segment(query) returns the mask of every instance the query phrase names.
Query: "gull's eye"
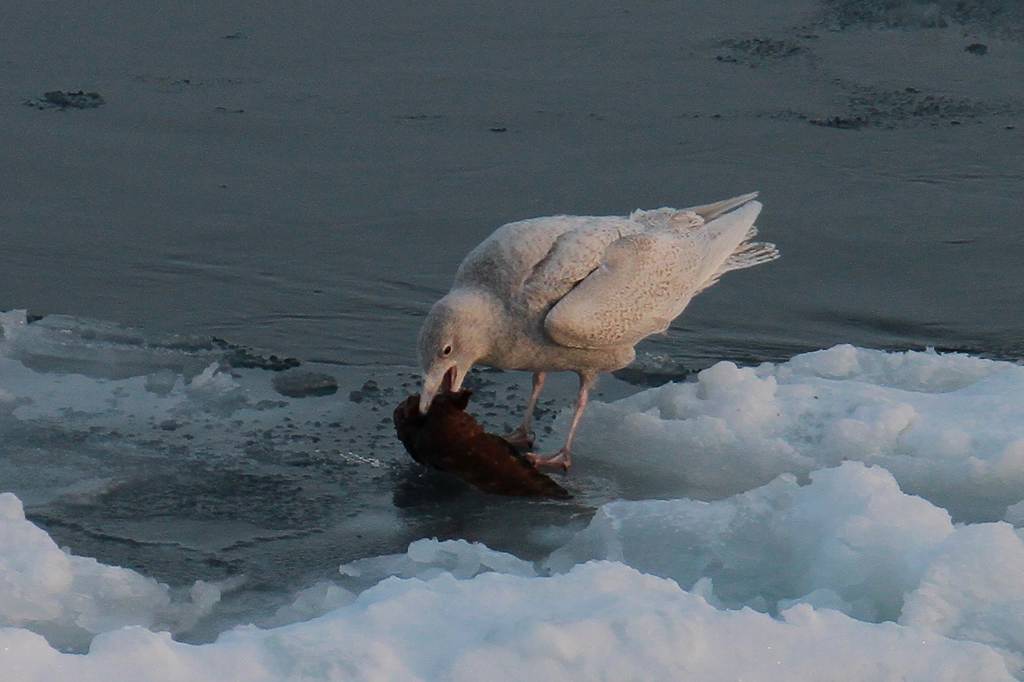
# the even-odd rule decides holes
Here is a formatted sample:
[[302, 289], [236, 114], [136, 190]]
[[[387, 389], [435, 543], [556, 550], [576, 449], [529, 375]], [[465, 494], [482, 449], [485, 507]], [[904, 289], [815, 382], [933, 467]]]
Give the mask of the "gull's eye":
[[452, 347], [451, 345], [447, 345], [443, 348], [442, 353], [445, 357], [446, 356], [450, 355], [452, 351]]

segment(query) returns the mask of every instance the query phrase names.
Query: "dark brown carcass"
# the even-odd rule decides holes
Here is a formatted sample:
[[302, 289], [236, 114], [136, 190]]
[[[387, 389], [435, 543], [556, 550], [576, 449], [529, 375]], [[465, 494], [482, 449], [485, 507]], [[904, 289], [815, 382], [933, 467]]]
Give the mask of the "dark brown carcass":
[[472, 391], [463, 390], [441, 394], [434, 398], [426, 415], [419, 414], [419, 395], [412, 395], [396, 407], [393, 415], [397, 435], [413, 458], [420, 463], [455, 475], [484, 492], [502, 495], [568, 498], [570, 494], [552, 479], [539, 471], [507, 441], [496, 435], [487, 433], [474, 417], [465, 411]]

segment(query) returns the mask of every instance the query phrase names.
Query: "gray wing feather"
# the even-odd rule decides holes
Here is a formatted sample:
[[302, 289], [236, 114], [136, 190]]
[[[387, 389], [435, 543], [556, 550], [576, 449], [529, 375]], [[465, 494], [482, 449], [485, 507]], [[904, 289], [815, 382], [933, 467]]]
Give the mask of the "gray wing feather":
[[455, 286], [483, 286], [506, 300], [548, 305], [563, 295], [599, 263], [608, 244], [625, 234], [643, 228], [624, 217], [563, 216], [530, 219], [507, 224], [499, 228], [467, 255], [456, 273]]
[[545, 257], [536, 263], [524, 280], [521, 292], [521, 300], [528, 308], [535, 309], [546, 308], [561, 299], [597, 268], [606, 257], [609, 245], [619, 240], [625, 235], [641, 231], [642, 227], [623, 218], [592, 218], [580, 223], [575, 229], [563, 233], [554, 242]]
[[714, 283], [725, 272], [762, 263], [778, 256], [772, 245], [747, 242], [755, 233], [752, 226], [760, 207], [751, 194], [681, 211], [667, 208], [635, 212], [628, 217], [556, 216], [519, 221], [500, 227], [467, 255], [456, 274], [455, 285], [484, 288], [528, 315], [531, 310], [543, 315], [545, 332], [555, 342], [569, 347], [598, 348], [634, 343], [651, 334], [665, 330], [698, 292]]
[[[714, 218], [708, 221], [696, 210], [659, 209], [633, 212], [631, 221], [641, 226], [641, 232], [624, 236], [610, 244], [600, 264], [553, 306], [545, 318], [544, 327], [550, 338], [561, 345], [582, 348], [601, 348], [635, 343], [652, 334], [665, 330], [695, 295], [713, 284], [727, 271], [753, 266], [776, 258], [778, 254], [773, 245], [747, 242], [756, 232], [753, 227], [762, 205], [746, 196], [698, 208]], [[725, 206], [734, 209], [723, 213]]]
[[658, 230], [625, 236], [608, 246], [603, 262], [555, 305], [546, 316], [544, 324], [546, 333], [556, 342], [569, 347], [598, 348], [635, 343], [651, 334], [665, 330], [674, 318], [680, 314], [698, 288], [702, 251], [698, 236], [692, 232]]

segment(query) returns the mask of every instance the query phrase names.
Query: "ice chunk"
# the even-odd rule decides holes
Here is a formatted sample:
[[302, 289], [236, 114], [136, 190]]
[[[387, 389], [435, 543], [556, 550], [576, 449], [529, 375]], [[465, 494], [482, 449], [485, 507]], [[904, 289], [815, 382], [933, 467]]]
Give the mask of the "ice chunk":
[[1017, 527], [1024, 526], [1024, 500], [1023, 500], [1015, 504], [1009, 506], [1004, 517], [1005, 521]]
[[672, 578], [688, 589], [704, 576], [713, 579], [716, 597], [728, 607], [750, 606], [757, 608], [785, 607], [807, 596], [812, 603], [841, 609], [856, 617], [869, 620], [898, 619], [904, 593], [918, 586], [932, 551], [955, 530], [947, 513], [920, 498], [904, 494], [887, 471], [853, 462], [811, 474], [812, 484], [800, 487], [792, 476], [784, 476], [759, 489], [713, 503], [690, 500], [615, 502], [601, 506], [586, 529], [550, 557], [544, 565], [557, 572], [591, 559], [610, 559], [624, 562], [644, 572]]
[[0, 311], [0, 340], [4, 340], [4, 345], [8, 346], [13, 342], [17, 335], [27, 325], [27, 311], [23, 309], [17, 309], [8, 311]]
[[262, 627], [274, 627], [307, 620], [317, 617], [337, 608], [351, 603], [356, 597], [353, 593], [330, 581], [319, 581], [313, 585], [297, 592], [291, 602], [277, 609], [273, 616], [260, 622]]
[[[617, 480], [627, 496], [720, 498], [764, 484], [785, 471], [800, 475], [850, 459], [879, 464], [890, 470], [906, 491], [921, 495], [950, 510], [958, 520], [999, 520], [1024, 487], [1024, 366], [960, 355], [929, 352], [890, 353], [839, 346], [828, 350], [798, 356], [786, 363], [743, 368], [724, 361], [700, 373], [694, 382], [666, 384], [609, 404], [593, 402], [583, 420], [577, 446], [580, 473], [592, 470]], [[565, 429], [567, 414], [561, 414], [561, 427]]]
[[221, 636], [216, 643], [197, 646], [180, 644], [163, 635], [136, 628], [117, 631], [97, 637], [87, 656], [59, 654], [38, 637], [19, 629], [0, 630], [0, 665], [19, 672], [21, 682], [40, 682], [57, 677], [85, 682], [133, 678], [143, 669], [152, 682], [186, 679], [197, 682], [243, 679], [256, 682], [285, 679], [438, 680], [553, 680], [668, 679], [789, 681], [795, 679], [945, 681], [1012, 681], [1002, 657], [985, 645], [950, 640], [911, 626], [863, 624], [835, 611], [815, 611], [805, 604], [793, 608], [779, 621], [752, 611], [721, 611], [670, 581], [644, 575], [617, 563], [592, 563], [551, 578], [532, 578], [489, 573], [464, 581], [445, 574], [429, 581], [389, 579], [363, 594], [354, 602], [314, 620], [274, 629], [238, 628]]
[[536, 572], [531, 564], [509, 554], [492, 550], [480, 543], [471, 543], [464, 540], [439, 541], [435, 540], [419, 540], [410, 544], [406, 555], [415, 563], [422, 565], [450, 566], [452, 574], [459, 578], [468, 578], [489, 570], [512, 575], [533, 576]]
[[44, 531], [26, 520], [20, 500], [11, 493], [1, 493], [0, 498], [0, 625], [24, 626], [46, 635], [49, 640], [61, 648], [84, 648], [95, 634], [130, 625], [139, 625], [176, 631], [188, 630], [220, 600], [221, 586], [197, 581], [186, 600], [174, 600], [168, 587], [128, 569], [100, 564], [94, 559], [72, 555], [62, 551]]
[[798, 598], [778, 600], [778, 608], [783, 611], [787, 610], [799, 604], [806, 604], [818, 609], [830, 609], [850, 614], [854, 609], [853, 605], [846, 601], [834, 590], [827, 588], [817, 588], [811, 592]]
[[1024, 655], [1024, 543], [1008, 524], [990, 523], [960, 528], [939, 547], [937, 556], [931, 561], [919, 586], [907, 596], [900, 622], [925, 628], [945, 636], [988, 643]]
[[238, 385], [228, 373], [221, 372], [219, 363], [211, 363], [200, 374], [193, 378], [189, 385], [189, 390], [198, 395], [207, 394], [215, 395], [229, 393], [238, 389]]
[[493, 550], [480, 543], [457, 540], [420, 539], [410, 544], [406, 553], [366, 558], [347, 563], [338, 568], [340, 574], [349, 578], [352, 585], [366, 587], [390, 576], [426, 579], [448, 572], [458, 579], [470, 578], [488, 571], [527, 577], [536, 575], [534, 565], [509, 554]]
[[921, 352], [886, 352], [857, 348], [848, 344], [841, 344], [829, 349], [798, 355], [779, 367], [780, 373], [839, 380], [850, 379], [916, 392], [947, 392], [967, 387], [992, 374], [1000, 372], [1007, 363], [999, 363], [960, 353], [939, 354], [932, 350]]
[[275, 374], [272, 383], [275, 390], [282, 395], [293, 398], [329, 396], [336, 393], [338, 389], [337, 380], [332, 376], [324, 373], [293, 369]]
[[225, 416], [233, 414], [237, 409], [247, 405], [248, 400], [241, 386], [227, 371], [223, 371], [219, 361], [210, 364], [199, 374], [190, 381], [187, 388], [187, 410], [192, 411], [198, 408]]
[[[774, 588], [774, 576], [809, 576], [799, 587], [828, 583], [838, 587], [816, 587], [794, 604], [782, 603], [781, 621], [751, 610], [723, 611], [719, 606], [737, 590], [728, 573], [721, 571], [714, 585], [706, 574], [687, 593], [675, 582], [639, 572], [614, 561], [573, 566], [564, 574], [537, 578], [532, 564], [473, 542], [421, 540], [411, 544], [406, 554], [364, 560], [343, 566], [343, 574], [369, 580], [391, 571], [415, 576], [415, 579], [386, 578], [357, 596], [332, 582], [314, 583], [262, 624], [276, 628], [237, 627], [210, 644], [186, 646], [168, 634], [121, 626], [135, 619], [146, 625], [210, 608], [219, 596], [217, 587], [197, 583], [189, 606], [169, 600], [165, 587], [127, 570], [68, 555], [25, 519], [14, 495], [0, 495], [0, 546], [20, 549], [2, 554], [1, 595], [29, 595], [19, 614], [4, 621], [10, 625], [26, 625], [52, 638], [69, 619], [89, 624], [98, 612], [106, 617], [86, 655], [59, 654], [49, 643], [20, 627], [0, 628], [0, 668], [28, 681], [126, 679], [145, 669], [147, 680], [426, 679], [818, 679], [827, 670], [835, 680], [1010, 680], [1007, 664], [1019, 669], [1019, 572], [1024, 545], [1007, 524], [986, 524], [953, 530], [946, 515], [923, 501], [900, 493], [886, 472], [858, 464], [816, 473], [811, 485], [797, 486], [790, 476], [730, 501], [688, 503], [709, 514], [679, 524], [745, 525], [745, 537], [734, 537], [733, 566], [747, 560], [739, 573]], [[901, 625], [863, 623], [831, 609], [857, 610], [857, 602], [893, 591], [893, 585], [921, 572], [925, 577], [914, 586]], [[650, 538], [649, 557], [673, 551], [671, 533]], [[25, 610], [50, 605], [51, 611], [25, 620]], [[728, 556], [727, 539], [704, 538]], [[620, 541], [619, 552], [629, 561], [632, 544]], [[771, 537], [759, 546], [750, 536], [764, 533]], [[17, 614], [19, 605], [5, 602], [5, 614]], [[621, 503], [641, 508], [676, 503]], [[1007, 569], [1006, 577], [993, 579], [993, 571]], [[716, 573], [712, 561], [699, 572]], [[966, 582], [975, 586], [966, 593], [958, 588]]]
[[864, 621], [896, 620], [950, 637], [987, 643], [1000, 648], [1014, 666], [1024, 662], [1024, 543], [1007, 523], [988, 523], [954, 527], [947, 513], [920, 498], [902, 493], [888, 471], [849, 461], [838, 468], [813, 472], [810, 485], [800, 486], [788, 474], [759, 489], [720, 501], [704, 502], [691, 500], [618, 502], [602, 505], [588, 527], [544, 562], [547, 569], [560, 572], [591, 559], [619, 560], [647, 573], [667, 577], [727, 608], [749, 607], [781, 611], [800, 603], [841, 611]]

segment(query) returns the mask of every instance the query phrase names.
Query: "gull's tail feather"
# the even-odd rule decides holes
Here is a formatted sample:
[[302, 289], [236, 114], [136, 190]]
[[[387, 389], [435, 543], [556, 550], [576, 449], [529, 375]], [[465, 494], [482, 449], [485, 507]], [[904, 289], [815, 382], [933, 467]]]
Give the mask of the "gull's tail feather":
[[690, 207], [682, 210], [685, 211], [691, 211], [697, 214], [703, 218], [705, 222], [709, 222], [729, 211], [744, 205], [752, 201], [758, 197], [757, 191], [705, 205]]
[[780, 257], [780, 253], [774, 243], [764, 242], [751, 242], [758, 234], [758, 229], [756, 225], [751, 225], [747, 231], [743, 239], [716, 272], [716, 276], [735, 270], [744, 269], [775, 260]]
[[[775, 244], [766, 242], [746, 242], [741, 245], [722, 265], [696, 292], [698, 293], [712, 286], [718, 282], [721, 276], [728, 272], [747, 268], [776, 260], [781, 255]], [[756, 229], [752, 230], [756, 235]]]
[[[751, 267], [777, 259], [780, 255], [775, 245], [767, 242], [750, 242], [759, 232], [754, 224], [763, 205], [756, 201], [749, 200], [741, 203], [737, 209], [727, 212], [717, 219], [705, 225], [711, 240], [703, 283], [697, 291], [701, 291], [715, 284], [723, 274], [735, 270]], [[735, 204], [741, 197], [721, 202], [715, 205]]]
[[767, 242], [745, 242], [724, 262], [717, 272], [717, 276], [730, 271], [748, 268], [778, 259], [781, 255], [775, 244]]
[[707, 221], [704, 226], [707, 237], [707, 249], [704, 259], [707, 275], [716, 272], [753, 234], [755, 222], [762, 208], [762, 203], [755, 201], [749, 201], [711, 221]]

